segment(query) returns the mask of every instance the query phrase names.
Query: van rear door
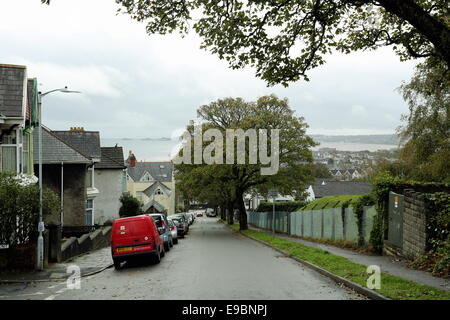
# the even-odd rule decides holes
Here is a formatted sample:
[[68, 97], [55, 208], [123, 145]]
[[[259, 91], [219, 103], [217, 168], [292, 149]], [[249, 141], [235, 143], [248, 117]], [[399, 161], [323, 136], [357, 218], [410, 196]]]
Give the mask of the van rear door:
[[126, 220], [121, 221], [119, 220], [114, 231], [114, 245], [117, 249], [116, 252], [120, 254], [123, 253], [129, 253], [135, 251], [132, 247], [155, 242], [151, 238], [151, 227], [147, 220], [142, 218], [138, 218], [134, 219]]

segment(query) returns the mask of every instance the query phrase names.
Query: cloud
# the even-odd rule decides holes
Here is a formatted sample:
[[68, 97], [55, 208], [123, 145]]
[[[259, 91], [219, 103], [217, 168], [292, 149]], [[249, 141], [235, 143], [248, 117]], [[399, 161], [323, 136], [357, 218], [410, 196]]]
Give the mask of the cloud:
[[24, 63], [28, 68], [28, 72], [29, 76], [38, 78], [38, 82], [42, 84], [41, 91], [50, 90], [68, 85], [69, 89], [80, 91], [88, 96], [93, 96], [112, 97], [116, 98], [122, 96], [121, 88], [127, 81], [127, 76], [123, 73], [115, 68], [109, 66], [93, 65], [62, 65], [45, 62], [35, 62], [29, 61]]
[[362, 118], [366, 118], [368, 115], [368, 113], [365, 107], [361, 105], [352, 105], [351, 108], [351, 114], [356, 117]]

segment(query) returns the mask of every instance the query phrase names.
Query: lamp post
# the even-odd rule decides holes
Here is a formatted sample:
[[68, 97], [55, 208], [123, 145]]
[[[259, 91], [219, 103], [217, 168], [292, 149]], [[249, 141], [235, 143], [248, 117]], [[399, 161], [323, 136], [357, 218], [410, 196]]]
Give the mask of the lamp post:
[[66, 87], [58, 89], [51, 90], [44, 93], [38, 92], [38, 111], [39, 119], [38, 140], [39, 148], [38, 146], [39, 169], [39, 221], [38, 228], [39, 234], [37, 244], [37, 259], [36, 270], [43, 270], [44, 254], [44, 243], [42, 234], [44, 230], [43, 213], [43, 192], [42, 179], [43, 181], [42, 172], [42, 114], [41, 110], [42, 98], [43, 97], [51, 93], [57, 92], [70, 93], [81, 93], [78, 91], [71, 91]]

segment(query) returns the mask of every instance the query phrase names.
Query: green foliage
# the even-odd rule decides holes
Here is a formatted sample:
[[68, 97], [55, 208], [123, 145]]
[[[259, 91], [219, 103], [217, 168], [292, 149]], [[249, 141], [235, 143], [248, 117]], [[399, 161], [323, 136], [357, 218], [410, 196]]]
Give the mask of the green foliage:
[[371, 194], [367, 194], [360, 197], [353, 202], [353, 211], [355, 215], [357, 220], [358, 230], [358, 244], [359, 246], [363, 246], [365, 241], [364, 242], [363, 225], [363, 214], [364, 206], [371, 206], [375, 204], [375, 202], [372, 195]]
[[344, 195], [342, 196], [328, 196], [317, 199], [312, 201], [308, 203], [305, 207], [301, 208], [301, 211], [308, 210], [314, 210], [334, 208], [343, 207], [343, 206], [347, 201], [348, 203], [346, 204], [352, 203], [362, 196], [358, 195]]
[[122, 217], [128, 217], [135, 216], [143, 214], [143, 212], [141, 204], [139, 200], [131, 195], [127, 193], [124, 193], [120, 198], [121, 206], [119, 210], [119, 216]]
[[405, 83], [399, 88], [409, 107], [409, 114], [402, 117], [406, 124], [398, 129], [403, 141], [407, 141], [400, 154], [399, 165], [404, 167], [403, 176], [395, 175], [403, 178], [422, 181], [446, 182], [450, 184], [450, 73], [447, 65], [434, 59], [429, 59], [417, 66], [415, 74], [409, 83]]
[[394, 184], [399, 181], [387, 172], [382, 172], [372, 180], [372, 191], [371, 193], [374, 201], [377, 214], [374, 218], [374, 221], [370, 236], [370, 242], [373, 248], [374, 252], [381, 254], [383, 249], [383, 240], [387, 229], [388, 213], [388, 207], [389, 193], [393, 188]]
[[[25, 185], [18, 180], [15, 175], [8, 173], [0, 172], [0, 244], [8, 244], [12, 246], [20, 244], [26, 244], [37, 236], [37, 227], [39, 219], [39, 190], [38, 186], [33, 184]], [[43, 216], [58, 213], [60, 210], [59, 196], [49, 189], [43, 189]]]
[[184, 35], [192, 28], [203, 40], [201, 47], [210, 51], [221, 59], [225, 59], [233, 69], [251, 66], [256, 70], [256, 75], [266, 81], [269, 85], [282, 84], [286, 86], [291, 82], [303, 79], [308, 80], [307, 72], [325, 63], [324, 56], [336, 50], [346, 53], [359, 50], [368, 50], [390, 45], [403, 60], [422, 57], [432, 56], [450, 64], [450, 33], [448, 19], [448, 0], [392, 1], [317, 0], [277, 1], [235, 1], [229, 2], [194, 0], [166, 1], [116, 0], [122, 6], [121, 10], [127, 13], [135, 20], [147, 23], [146, 29], [149, 34], [165, 34], [177, 31]]
[[427, 232], [429, 243], [431, 248], [435, 250], [440, 247], [449, 240], [450, 232], [450, 194], [444, 193], [434, 193], [430, 194], [425, 194], [426, 204], [428, 216], [427, 219]]
[[177, 205], [175, 211], [176, 213], [185, 212], [185, 207], [181, 205]]
[[[234, 164], [221, 164], [215, 162], [211, 164], [190, 164], [184, 163], [175, 165], [175, 174], [178, 181], [178, 188], [186, 199], [193, 199], [198, 201], [229, 208], [236, 204], [240, 211], [245, 210], [242, 198], [245, 192], [255, 191], [265, 195], [269, 189], [276, 188], [281, 194], [290, 195], [301, 195], [311, 178], [308, 171], [303, 164], [312, 161], [311, 147], [317, 145], [306, 133], [307, 125], [302, 117], [295, 116], [293, 110], [289, 107], [287, 99], [280, 99], [273, 95], [260, 97], [257, 101], [247, 102], [240, 98], [231, 98], [221, 99], [200, 107], [197, 111], [199, 117], [204, 121], [201, 125], [203, 130], [216, 129], [225, 138], [227, 129], [238, 129], [245, 130], [266, 128], [269, 132], [273, 129], [279, 129], [279, 161], [282, 165], [276, 174], [270, 175], [261, 175], [261, 168], [268, 167], [259, 161], [255, 164], [249, 162], [249, 157], [251, 145], [249, 140], [245, 138], [244, 163], [239, 164], [237, 160], [237, 144], [234, 145]], [[191, 125], [186, 128], [194, 139], [186, 143], [191, 143], [191, 150], [194, 150], [194, 141], [197, 128]], [[246, 228], [246, 216], [244, 211], [240, 216], [242, 220], [242, 229]], [[203, 140], [202, 153], [210, 146], [211, 142]], [[227, 154], [227, 140], [222, 141], [223, 155]], [[270, 134], [268, 134], [267, 143], [271, 145]], [[191, 161], [194, 157], [192, 152]]]
[[311, 169], [311, 175], [316, 178], [332, 178], [331, 172], [329, 170], [327, 166], [321, 163], [309, 163], [311, 164], [306, 164], [306, 166], [310, 171]]
[[428, 238], [427, 241], [435, 261], [432, 271], [435, 274], [445, 275], [446, 277], [450, 277], [450, 194], [446, 193], [435, 193], [431, 194], [425, 194], [425, 202], [428, 214], [427, 219], [427, 234]]
[[[275, 204], [275, 211], [280, 212], [292, 212], [296, 211], [300, 208], [305, 206], [305, 201], [276, 201]], [[258, 207], [256, 211], [259, 212], [272, 212], [273, 210], [273, 203], [271, 202], [261, 202]]]

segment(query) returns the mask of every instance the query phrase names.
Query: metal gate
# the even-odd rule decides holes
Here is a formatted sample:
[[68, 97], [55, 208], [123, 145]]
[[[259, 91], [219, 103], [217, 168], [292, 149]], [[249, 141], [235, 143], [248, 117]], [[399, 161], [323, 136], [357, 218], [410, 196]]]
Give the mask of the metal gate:
[[388, 214], [389, 218], [388, 231], [388, 241], [392, 244], [402, 249], [403, 235], [403, 222], [404, 200], [404, 196], [400, 194], [397, 194], [393, 192], [389, 192], [389, 207]]

